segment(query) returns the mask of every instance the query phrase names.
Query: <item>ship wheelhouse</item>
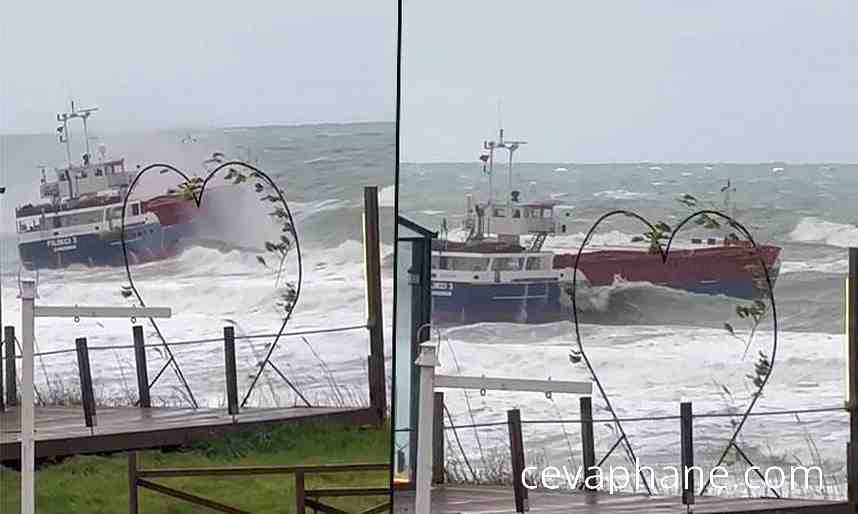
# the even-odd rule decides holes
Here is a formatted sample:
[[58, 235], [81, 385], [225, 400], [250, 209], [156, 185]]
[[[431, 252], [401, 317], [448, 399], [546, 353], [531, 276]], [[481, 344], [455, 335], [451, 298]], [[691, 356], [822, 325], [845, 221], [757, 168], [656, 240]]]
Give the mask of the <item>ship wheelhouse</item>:
[[477, 283], [491, 283], [541, 281], [557, 281], [563, 277], [552, 266], [553, 253], [547, 252], [485, 253], [470, 251], [432, 251], [432, 279], [439, 281]]
[[[39, 206], [29, 205], [17, 211], [17, 230], [21, 243], [31, 242], [51, 238], [119, 230], [122, 222], [122, 203], [119, 197], [115, 196], [105, 199], [89, 202], [93, 206], [86, 206], [88, 202], [78, 202], [79, 208], [71, 208], [67, 203], [62, 209], [57, 205], [46, 204]], [[128, 201], [126, 208], [126, 224], [134, 224], [146, 221], [142, 201]]]

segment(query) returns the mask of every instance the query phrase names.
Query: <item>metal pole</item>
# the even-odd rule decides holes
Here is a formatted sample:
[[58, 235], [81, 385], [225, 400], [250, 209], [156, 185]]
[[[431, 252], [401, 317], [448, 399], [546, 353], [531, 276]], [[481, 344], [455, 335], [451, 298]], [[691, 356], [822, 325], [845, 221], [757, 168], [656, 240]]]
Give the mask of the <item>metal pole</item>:
[[419, 368], [420, 377], [419, 410], [417, 433], [417, 452], [415, 504], [415, 514], [429, 514], [431, 507], [431, 495], [433, 443], [434, 403], [434, 380], [435, 368], [438, 364], [435, 346], [425, 342], [421, 347], [421, 353], [415, 363]]
[[31, 280], [22, 281], [20, 294], [22, 310], [22, 382], [21, 431], [21, 514], [34, 514], [35, 510], [34, 464], [35, 457], [34, 424], [34, 324], [35, 282]]

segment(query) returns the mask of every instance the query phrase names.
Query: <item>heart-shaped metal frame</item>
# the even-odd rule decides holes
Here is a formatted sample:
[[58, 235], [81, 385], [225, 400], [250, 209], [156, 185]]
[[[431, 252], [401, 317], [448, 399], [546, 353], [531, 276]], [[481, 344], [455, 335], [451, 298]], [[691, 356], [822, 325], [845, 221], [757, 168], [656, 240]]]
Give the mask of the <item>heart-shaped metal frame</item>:
[[[206, 186], [217, 173], [225, 168], [242, 167], [252, 171], [254, 177], [265, 181], [271, 189], [275, 191], [291, 226], [289, 233], [293, 240], [297, 258], [297, 277], [294, 296], [272, 343], [268, 345], [268, 351], [241, 403], [242, 407], [246, 404], [257, 382], [268, 364], [282, 377], [293, 391], [310, 407], [310, 403], [300, 392], [270, 360], [300, 297], [303, 275], [302, 259], [299, 239], [293, 216], [283, 193], [273, 180], [265, 173], [251, 164], [240, 161], [229, 161], [221, 164], [209, 172], [199, 185], [199, 189], [191, 189], [190, 193], [197, 209], [201, 205]], [[122, 205], [121, 241], [124, 265], [129, 285], [141, 306], [145, 307], [145, 303], [134, 282], [130, 268], [126, 243], [126, 210], [128, 201], [139, 180], [149, 171], [155, 169], [171, 171], [177, 174], [184, 180], [183, 184], [192, 184], [192, 178], [182, 171], [171, 165], [163, 163], [153, 163], [140, 170], [130, 184]], [[171, 363], [178, 378], [184, 386], [195, 409], [199, 406], [160, 328], [154, 319], [149, 318], [150, 322], [166, 350], [169, 357], [167, 362], [149, 386], [153, 386]]]
[[[633, 218], [641, 222], [653, 232], [657, 230], [648, 220], [633, 211], [625, 210], [613, 210], [599, 217], [588, 231], [578, 250], [575, 261], [571, 290], [571, 299], [575, 334], [579, 352], [589, 371], [607, 407], [620, 434], [620, 438], [611, 450], [621, 443], [632, 461], [637, 461], [632, 447], [606, 391], [586, 353], [580, 331], [576, 298], [578, 269], [581, 255], [601, 223], [614, 216], [624, 216]], [[750, 414], [761, 395], [773, 371], [778, 344], [778, 329], [777, 312], [772, 280], [763, 256], [759, 256], [761, 266], [766, 278], [768, 298], [770, 302], [773, 330], [770, 363], [768, 371], [753, 394], [752, 398], [715, 466], [720, 466], [731, 448], [736, 448], [737, 452], [747, 460], [741, 449], [736, 445], [736, 441]], [[685, 218], [673, 229], [664, 249], [659, 243], [657, 247], [663, 264], [667, 264], [673, 239], [687, 223], [699, 216], [715, 216], [727, 221], [730, 225], [743, 233], [754, 249], [758, 251], [758, 247], [749, 231], [740, 223], [726, 214], [713, 210], [698, 210]], [[645, 488], [652, 494], [646, 477], [641, 474]], [[708, 479], [700, 493], [704, 494], [710, 483]]]

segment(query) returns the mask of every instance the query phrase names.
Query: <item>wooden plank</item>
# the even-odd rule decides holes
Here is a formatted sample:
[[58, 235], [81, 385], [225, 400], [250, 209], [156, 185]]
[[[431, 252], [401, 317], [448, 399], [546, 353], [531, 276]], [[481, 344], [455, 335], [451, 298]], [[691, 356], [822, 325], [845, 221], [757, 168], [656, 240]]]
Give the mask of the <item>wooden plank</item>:
[[590, 396], [584, 396], [579, 399], [579, 404], [581, 423], [581, 433], [582, 455], [584, 474], [583, 487], [587, 489], [596, 489], [590, 487], [587, 482], [587, 478], [594, 475], [596, 471], [595, 467], [596, 463], [594, 439], [593, 419], [592, 414], [592, 401]]
[[486, 377], [435, 375], [435, 388], [512, 391], [523, 391], [549, 393], [561, 393], [589, 395], [592, 391], [592, 383], [588, 381], [561, 381], [487, 377]]
[[81, 398], [84, 411], [85, 425], [90, 428], [95, 427], [97, 423], [96, 412], [89, 357], [86, 338], [77, 338], [75, 342], [78, 367], [80, 380]]
[[530, 510], [528, 502], [528, 490], [524, 487], [522, 476], [526, 466], [525, 461], [521, 420], [519, 409], [512, 409], [507, 411], [512, 473], [515, 510], [519, 513], [523, 513]]
[[306, 506], [311, 508], [315, 511], [322, 512], [326, 514], [349, 514], [344, 511], [334, 507], [327, 505], [315, 500], [310, 499], [306, 499], [305, 502]]
[[230, 326], [223, 327], [224, 341], [225, 371], [225, 377], [227, 393], [228, 413], [233, 416], [240, 414], [239, 413], [237, 385], [237, 380], [234, 327]]
[[343, 497], [366, 496], [372, 496], [389, 495], [391, 489], [387, 488], [328, 488], [326, 489], [309, 489], [305, 491], [305, 495], [309, 497]]
[[[36, 458], [42, 458], [80, 454], [124, 451], [185, 445], [244, 431], [273, 429], [287, 423], [329, 422], [356, 425], [374, 424], [377, 420], [375, 412], [370, 408], [309, 408], [303, 407], [246, 409], [234, 420], [221, 409], [162, 408], [141, 409], [133, 407], [100, 409], [99, 414], [99, 432], [93, 435], [86, 425], [78, 407], [38, 407], [36, 422], [37, 431]], [[13, 461], [20, 458], [20, 433], [15, 430], [0, 430], [0, 459]], [[0, 428], [17, 427], [19, 414], [16, 409], [10, 409], [0, 414]]]
[[212, 500], [149, 481], [141, 479], [137, 481], [139, 486], [168, 496], [185, 501], [194, 505], [201, 506], [220, 512], [230, 514], [251, 514], [247, 511], [244, 511], [213, 500]]
[[365, 510], [360, 514], [378, 514], [382, 512], [386, 512], [391, 511], [391, 502], [386, 502], [370, 508]]
[[389, 464], [379, 463], [356, 463], [352, 464], [295, 465], [242, 466], [220, 467], [170, 468], [142, 469], [137, 472], [138, 476], [148, 478], [204, 477], [234, 477], [243, 476], [296, 474], [301, 473], [305, 474], [310, 473], [322, 474], [331, 473], [386, 471], [390, 469]]
[[135, 451], [130, 451], [127, 456], [128, 460], [128, 476], [129, 498], [129, 514], [139, 514], [138, 488], [137, 463], [137, 455]]
[[435, 415], [433, 422], [433, 452], [432, 467], [433, 483], [438, 484], [444, 483], [445, 452], [444, 443], [444, 392], [434, 392], [434, 406], [433, 411]]
[[680, 429], [681, 477], [680, 475], [683, 505], [694, 505], [695, 501], [693, 466], [694, 468], [693, 431], [692, 402], [682, 402], [680, 405]]
[[[0, 413], [4, 412], [6, 409], [5, 384], [4, 383], [4, 363], [0, 362]], [[2, 345], [0, 345], [0, 348], [2, 348]]]
[[[623, 493], [609, 494], [602, 492], [591, 492], [549, 491], [542, 489], [530, 492], [529, 500], [532, 510], [541, 514], [567, 514], [571, 512], [586, 512], [592, 514], [649, 514], [686, 512], [678, 496], [658, 497]], [[845, 514], [850, 511], [847, 502], [838, 501], [773, 499], [759, 498], [730, 498], [705, 496], [698, 499], [693, 511], [698, 514], [783, 514], [792, 513]], [[514, 495], [509, 487], [481, 486], [448, 486], [433, 490], [433, 512], [444, 513], [458, 513], [504, 514], [510, 512], [510, 504]], [[395, 513], [410, 513], [413, 502], [413, 491], [396, 491], [393, 504]]]
[[294, 475], [295, 485], [296, 514], [305, 514], [306, 510], [305, 480], [304, 472], [302, 471], [296, 471]]
[[370, 336], [369, 383], [370, 405], [377, 410], [380, 424], [387, 412], [384, 361], [384, 335], [382, 289], [381, 280], [380, 227], [378, 197], [378, 188], [374, 186], [364, 187], [364, 239], [366, 290], [368, 322]]
[[148, 372], [143, 327], [135, 324], [132, 328], [133, 339], [138, 390], [138, 403], [141, 408], [151, 408], [151, 401], [149, 387]]

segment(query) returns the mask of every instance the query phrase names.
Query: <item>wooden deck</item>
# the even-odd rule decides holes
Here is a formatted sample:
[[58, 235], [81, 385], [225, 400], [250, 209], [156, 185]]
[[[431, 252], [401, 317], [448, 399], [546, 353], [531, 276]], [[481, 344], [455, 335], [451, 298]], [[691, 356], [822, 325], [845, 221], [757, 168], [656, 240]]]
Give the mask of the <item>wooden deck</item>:
[[[530, 513], [565, 514], [579, 513], [603, 514], [686, 513], [679, 497], [651, 497], [628, 494], [582, 493], [542, 491], [529, 491]], [[512, 489], [480, 486], [442, 486], [432, 490], [432, 512], [439, 514], [514, 514], [514, 503]], [[699, 497], [694, 508], [694, 513], [723, 514], [747, 513], [762, 514], [812, 513], [827, 514], [844, 514], [849, 512], [847, 503], [818, 501], [709, 497]], [[396, 491], [394, 498], [394, 514], [409, 514], [413, 512], [414, 496], [412, 491]]]
[[[36, 458], [43, 458], [88, 453], [98, 453], [133, 450], [181, 445], [222, 435], [227, 433], [270, 428], [285, 424], [320, 420], [344, 422], [355, 425], [377, 423], [374, 409], [368, 408], [330, 408], [326, 407], [308, 408], [304, 407], [247, 409], [233, 418], [223, 409], [153, 408], [145, 409], [130, 407], [98, 409], [97, 425], [92, 432], [85, 425], [82, 407], [36, 407]], [[17, 409], [8, 409], [0, 414], [0, 461], [18, 460], [20, 456], [20, 423]]]

